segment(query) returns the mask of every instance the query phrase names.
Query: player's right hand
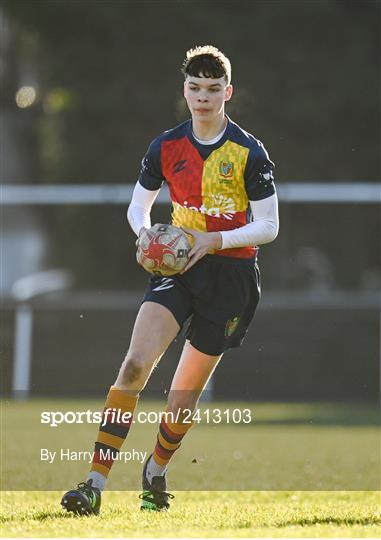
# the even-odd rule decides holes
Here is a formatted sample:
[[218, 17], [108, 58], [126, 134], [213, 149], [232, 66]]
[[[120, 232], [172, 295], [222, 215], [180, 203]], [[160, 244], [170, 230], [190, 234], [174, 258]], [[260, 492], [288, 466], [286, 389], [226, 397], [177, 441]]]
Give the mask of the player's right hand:
[[185, 267], [179, 274], [182, 274], [191, 268], [196, 262], [209, 253], [213, 253], [213, 250], [221, 249], [222, 241], [222, 237], [220, 232], [202, 232], [198, 231], [182, 226], [181, 229], [187, 234], [193, 237], [193, 245], [189, 253], [189, 258], [188, 262]]
[[144, 226], [140, 229], [139, 234], [139, 235], [135, 243], [136, 247], [139, 248], [139, 244], [141, 236], [143, 233], [143, 232], [147, 230]]

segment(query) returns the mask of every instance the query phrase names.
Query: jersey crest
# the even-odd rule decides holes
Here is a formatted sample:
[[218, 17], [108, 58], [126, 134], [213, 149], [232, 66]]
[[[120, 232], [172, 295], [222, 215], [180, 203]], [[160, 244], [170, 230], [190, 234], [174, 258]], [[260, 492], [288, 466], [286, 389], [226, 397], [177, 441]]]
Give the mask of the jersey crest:
[[230, 178], [233, 176], [233, 163], [231, 162], [226, 162], [222, 161], [221, 160], [219, 169], [220, 171], [220, 175], [224, 177], [225, 179]]

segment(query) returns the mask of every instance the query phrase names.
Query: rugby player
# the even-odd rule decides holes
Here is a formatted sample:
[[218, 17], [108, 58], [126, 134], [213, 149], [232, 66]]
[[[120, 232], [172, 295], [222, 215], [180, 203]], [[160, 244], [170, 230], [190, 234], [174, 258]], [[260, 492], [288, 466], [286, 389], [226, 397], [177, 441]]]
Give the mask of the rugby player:
[[[202, 392], [225, 351], [241, 345], [260, 298], [260, 281], [257, 260], [258, 245], [274, 241], [278, 232], [278, 204], [273, 178], [274, 165], [261, 142], [234, 123], [225, 113], [225, 103], [232, 98], [231, 65], [227, 57], [215, 47], [208, 45], [188, 50], [183, 64], [184, 94], [191, 116], [189, 120], [161, 134], [151, 143], [143, 160], [141, 170], [127, 214], [130, 225], [138, 238], [151, 225], [150, 210], [164, 182], [168, 184], [173, 207], [172, 222], [193, 236], [194, 243], [187, 266], [182, 273], [171, 277], [151, 277], [135, 323], [128, 351], [115, 382], [108, 394], [104, 411], [115, 408], [133, 414], [139, 396], [156, 364], [187, 321], [185, 344], [168, 395], [167, 411], [173, 413], [173, 418], [163, 417], [160, 424], [156, 444], [143, 469], [141, 509], [168, 510], [171, 494], [167, 492], [166, 479], [167, 466], [192, 424], [185, 421], [183, 410], [194, 410]], [[112, 422], [112, 415], [106, 414], [99, 430], [93, 462], [87, 480], [63, 496], [61, 503], [66, 510], [81, 514], [97, 514], [109, 471], [128, 433], [131, 422]]]

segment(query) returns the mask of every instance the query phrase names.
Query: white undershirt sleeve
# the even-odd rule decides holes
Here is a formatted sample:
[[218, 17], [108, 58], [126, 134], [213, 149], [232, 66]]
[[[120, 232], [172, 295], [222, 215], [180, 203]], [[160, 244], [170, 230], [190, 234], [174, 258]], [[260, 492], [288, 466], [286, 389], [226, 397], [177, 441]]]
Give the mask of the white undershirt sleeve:
[[228, 231], [220, 231], [222, 238], [222, 249], [251, 246], [269, 243], [275, 239], [278, 233], [279, 228], [278, 203], [277, 194], [275, 193], [269, 197], [258, 201], [249, 201], [253, 217], [253, 221], [242, 227]]
[[134, 189], [131, 202], [127, 211], [127, 218], [133, 230], [138, 237], [142, 227], [149, 228], [151, 227], [151, 223], [150, 212], [153, 204], [156, 198], [159, 193], [160, 189], [152, 191], [145, 188], [138, 182], [137, 182]]

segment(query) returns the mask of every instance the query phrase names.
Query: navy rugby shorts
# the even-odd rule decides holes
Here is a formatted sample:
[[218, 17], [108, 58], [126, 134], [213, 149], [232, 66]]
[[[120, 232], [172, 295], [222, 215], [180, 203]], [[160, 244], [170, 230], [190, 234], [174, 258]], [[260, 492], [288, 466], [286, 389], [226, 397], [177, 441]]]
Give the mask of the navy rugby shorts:
[[183, 331], [185, 336], [196, 349], [208, 355], [219, 355], [228, 349], [241, 346], [250, 323], [254, 315], [260, 296], [260, 276], [258, 266], [254, 260], [211, 255], [206, 255], [184, 274], [167, 277], [155, 276], [151, 277], [143, 300], [158, 303], [168, 308], [172, 313]]

